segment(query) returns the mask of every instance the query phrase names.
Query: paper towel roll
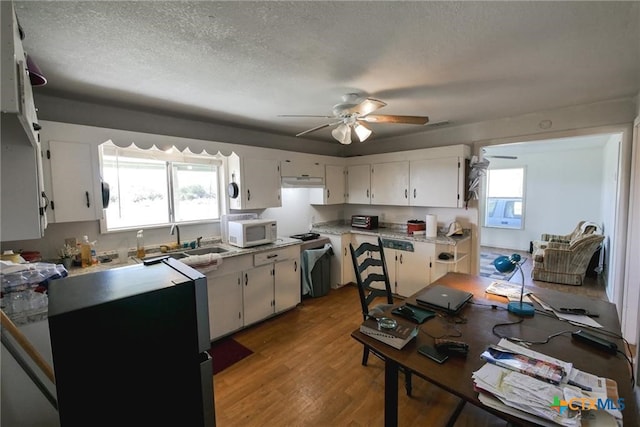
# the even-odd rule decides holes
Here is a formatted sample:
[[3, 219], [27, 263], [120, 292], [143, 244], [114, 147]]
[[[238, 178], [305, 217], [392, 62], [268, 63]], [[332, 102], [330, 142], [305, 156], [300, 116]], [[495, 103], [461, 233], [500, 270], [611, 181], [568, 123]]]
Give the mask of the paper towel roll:
[[435, 215], [430, 214], [426, 215], [426, 237], [437, 237], [437, 216]]

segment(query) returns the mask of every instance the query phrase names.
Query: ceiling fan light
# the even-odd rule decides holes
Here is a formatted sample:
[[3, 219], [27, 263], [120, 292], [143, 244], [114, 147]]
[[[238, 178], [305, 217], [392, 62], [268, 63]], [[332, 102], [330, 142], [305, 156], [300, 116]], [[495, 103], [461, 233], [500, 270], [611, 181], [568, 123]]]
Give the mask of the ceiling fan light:
[[354, 129], [360, 141], [363, 142], [372, 134], [371, 130], [365, 126], [359, 123], [355, 123]]
[[351, 128], [347, 124], [343, 123], [331, 131], [333, 137], [339, 142], [346, 145], [351, 143]]

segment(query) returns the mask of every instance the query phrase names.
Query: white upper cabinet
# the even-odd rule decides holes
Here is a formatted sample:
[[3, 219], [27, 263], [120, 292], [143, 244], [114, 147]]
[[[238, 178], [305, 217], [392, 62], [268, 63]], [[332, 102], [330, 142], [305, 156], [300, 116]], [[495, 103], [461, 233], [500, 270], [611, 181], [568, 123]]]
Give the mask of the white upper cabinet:
[[409, 205], [408, 190], [409, 192], [409, 161], [400, 161], [396, 162], [378, 163], [372, 165], [371, 172], [371, 204], [382, 205], [386, 205], [405, 206]]
[[312, 188], [310, 192], [310, 203], [313, 205], [325, 205], [344, 204], [346, 200], [346, 181], [345, 176], [346, 172], [344, 166], [326, 165], [325, 168], [325, 188]]
[[241, 158], [234, 153], [229, 157], [228, 164], [228, 181], [231, 188], [235, 182], [237, 189], [237, 193], [233, 194], [235, 190], [228, 188], [229, 204], [230, 209], [258, 209], [281, 206], [280, 170], [278, 161], [269, 159]]
[[18, 138], [25, 138], [23, 130], [18, 127], [12, 127], [2, 126], [2, 132], [0, 182], [2, 198], [1, 208], [0, 235], [3, 241], [38, 239], [42, 237], [47, 224], [45, 212], [48, 203], [42, 186], [42, 169], [40, 144], [36, 142], [36, 147], [22, 143], [16, 144], [10, 144], [12, 131], [18, 133]]
[[281, 162], [281, 177], [324, 177], [324, 165], [318, 162], [303, 161], [297, 160], [285, 160]]
[[[36, 144], [40, 142], [38, 130], [40, 129], [38, 122], [33, 96], [32, 87], [27, 66], [27, 56], [23, 48], [16, 16], [14, 12], [13, 2], [3, 0], [0, 4], [1, 31], [0, 31], [2, 43], [1, 56], [1, 99], [1, 110], [3, 114], [2, 126], [21, 126], [26, 137], [21, 138], [21, 143], [29, 144], [36, 148]], [[16, 144], [16, 138], [11, 142]]]
[[371, 189], [370, 185], [371, 165], [367, 164], [363, 164], [361, 165], [352, 165], [347, 167], [347, 202], [351, 204], [370, 204], [370, 193]]
[[415, 206], [440, 207], [449, 207], [458, 208], [464, 206], [464, 190], [465, 176], [464, 159], [459, 157], [448, 157], [432, 159], [410, 161], [410, 205]]
[[102, 218], [102, 196], [96, 187], [96, 179], [97, 175], [94, 167], [92, 151], [97, 149], [92, 145], [87, 143], [71, 142], [49, 141], [46, 152], [51, 174], [51, 192], [50, 221], [55, 223], [96, 220]]

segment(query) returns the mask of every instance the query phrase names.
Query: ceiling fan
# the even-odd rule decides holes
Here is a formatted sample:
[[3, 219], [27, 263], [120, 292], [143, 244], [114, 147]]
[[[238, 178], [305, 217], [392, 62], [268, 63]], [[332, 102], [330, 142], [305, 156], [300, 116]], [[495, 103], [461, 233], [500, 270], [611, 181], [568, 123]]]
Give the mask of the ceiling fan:
[[365, 123], [387, 123], [408, 124], [425, 125], [430, 120], [427, 116], [380, 115], [371, 113], [387, 105], [385, 102], [372, 98], [365, 98], [364, 100], [357, 94], [351, 93], [342, 96], [343, 102], [333, 107], [333, 116], [321, 115], [281, 115], [278, 117], [320, 117], [334, 119], [331, 122], [320, 125], [297, 134], [298, 137], [330, 126], [338, 125], [331, 133], [334, 138], [342, 144], [351, 144], [352, 140], [352, 131], [355, 133], [359, 141], [363, 142], [372, 134], [372, 130], [365, 125]]
[[517, 156], [503, 155], [487, 155], [485, 149], [482, 149], [484, 158], [495, 158], [500, 159], [515, 160], [519, 158]]

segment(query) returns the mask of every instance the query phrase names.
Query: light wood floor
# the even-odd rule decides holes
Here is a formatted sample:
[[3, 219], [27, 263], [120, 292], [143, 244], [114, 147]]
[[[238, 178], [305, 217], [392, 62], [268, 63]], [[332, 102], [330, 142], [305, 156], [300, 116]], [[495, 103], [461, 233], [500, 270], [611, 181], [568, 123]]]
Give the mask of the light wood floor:
[[[355, 286], [350, 285], [330, 292], [327, 296], [304, 300], [297, 308], [234, 335], [236, 340], [252, 350], [253, 354], [213, 377], [217, 426], [383, 426], [384, 366], [382, 361], [371, 355], [367, 367], [361, 365], [362, 347], [349, 334], [360, 325], [361, 318], [358, 294]], [[445, 426], [459, 399], [414, 376], [412, 398], [406, 395], [402, 379], [399, 388], [399, 426]], [[460, 427], [505, 426], [505, 422], [467, 403], [455, 426]]]

